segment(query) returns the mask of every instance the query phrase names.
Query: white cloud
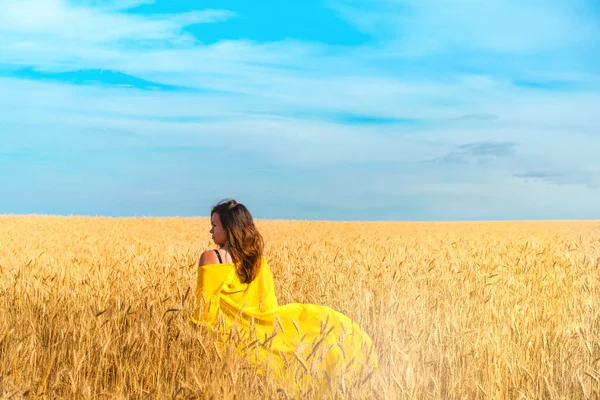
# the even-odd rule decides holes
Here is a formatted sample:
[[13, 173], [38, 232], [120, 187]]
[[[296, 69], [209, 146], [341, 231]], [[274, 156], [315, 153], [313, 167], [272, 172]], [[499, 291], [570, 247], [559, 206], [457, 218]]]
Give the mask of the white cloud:
[[[63, 0], [1, 0], [0, 5], [4, 11], [0, 14], [0, 33], [11, 36], [13, 42], [22, 43], [55, 43], [59, 47], [62, 41], [68, 41], [67, 47], [74, 43], [100, 44], [122, 40], [143, 41], [164, 41], [180, 43], [184, 39], [191, 42], [193, 38], [180, 32], [182, 28], [191, 24], [220, 22], [231, 18], [236, 14], [226, 10], [204, 10], [168, 15], [139, 15], [123, 13], [120, 7], [89, 7], [72, 5]], [[128, 6], [134, 5], [128, 2]]]
[[80, 0], [74, 4], [78, 4], [82, 6], [101, 8], [108, 11], [119, 11], [126, 10], [138, 7], [144, 5], [148, 4], [152, 4], [156, 2], [156, 0]]
[[[481, 167], [483, 175], [491, 168], [517, 169], [513, 172], [543, 169], [546, 165], [597, 165], [595, 149], [600, 148], [599, 124], [595, 115], [600, 96], [584, 93], [567, 95], [540, 93], [536, 95], [513, 91], [507, 86], [503, 90], [491, 89], [473, 100], [469, 90], [459, 86], [409, 85], [391, 80], [364, 81], [357, 86], [344, 78], [338, 79], [317, 77], [305, 80], [290, 89], [281, 89], [279, 80], [261, 82], [252, 96], [198, 94], [181, 92], [166, 93], [33, 82], [3, 78], [0, 82], [4, 89], [0, 99], [0, 121], [16, 124], [23, 120], [34, 121], [51, 126], [97, 126], [134, 131], [143, 136], [160, 136], [184, 144], [204, 143], [206, 136], [237, 150], [252, 149], [275, 162], [291, 165], [324, 165], [336, 162], [384, 161], [415, 162], [441, 157], [456, 150], [456, 146], [467, 143], [490, 142], [516, 142], [515, 155], [509, 162]], [[337, 111], [350, 114], [369, 115], [380, 113], [384, 115], [422, 117], [425, 125], [342, 125], [331, 120], [328, 113]], [[450, 91], [464, 105], [448, 109], [445, 105], [430, 106], [425, 110], [411, 102], [416, 93]], [[451, 120], [446, 118], [482, 111], [494, 112], [498, 120]], [[364, 101], [373, 97], [388, 104], [382, 113], [375, 102]], [[380, 88], [385, 86], [389, 88], [388, 94]], [[178, 117], [191, 122], [177, 122]]]
[[363, 31], [372, 33], [385, 43], [393, 43], [397, 50], [405, 54], [418, 55], [451, 50], [472, 49], [489, 52], [528, 54], [566, 48], [573, 45], [597, 45], [600, 28], [590, 9], [590, 1], [552, 1], [483, 0], [479, 1], [457, 0], [442, 2], [431, 0], [332, 0], [330, 4], [340, 15]]

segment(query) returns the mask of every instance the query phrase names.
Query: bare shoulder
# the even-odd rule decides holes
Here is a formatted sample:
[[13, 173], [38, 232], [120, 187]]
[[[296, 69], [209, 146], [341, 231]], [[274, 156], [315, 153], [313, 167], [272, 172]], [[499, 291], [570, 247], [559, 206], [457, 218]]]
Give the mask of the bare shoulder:
[[199, 266], [201, 266], [211, 264], [217, 264], [220, 262], [219, 261], [216, 254], [214, 250], [205, 250], [201, 255], [199, 261]]

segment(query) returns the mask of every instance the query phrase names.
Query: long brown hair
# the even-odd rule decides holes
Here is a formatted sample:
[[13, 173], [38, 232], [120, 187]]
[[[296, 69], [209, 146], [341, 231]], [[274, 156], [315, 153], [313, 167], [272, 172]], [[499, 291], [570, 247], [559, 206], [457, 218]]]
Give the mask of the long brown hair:
[[252, 216], [246, 207], [232, 199], [227, 199], [221, 201], [214, 206], [211, 211], [211, 217], [215, 212], [219, 215], [220, 221], [227, 234], [229, 245], [229, 251], [240, 275], [244, 278], [244, 283], [249, 283], [255, 279], [261, 265], [264, 246], [264, 242], [262, 237], [256, 227]]

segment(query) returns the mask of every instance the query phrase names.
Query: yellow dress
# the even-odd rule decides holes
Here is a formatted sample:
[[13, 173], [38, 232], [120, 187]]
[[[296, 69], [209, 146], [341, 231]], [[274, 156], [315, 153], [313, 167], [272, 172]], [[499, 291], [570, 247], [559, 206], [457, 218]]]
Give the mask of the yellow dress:
[[252, 362], [260, 366], [259, 371], [266, 366], [277, 376], [284, 379], [292, 378], [300, 386], [312, 378], [326, 379], [331, 384], [332, 379], [343, 379], [349, 383], [366, 378], [377, 365], [377, 357], [370, 338], [359, 326], [344, 315], [326, 306], [294, 303], [279, 306], [275, 294], [270, 268], [263, 256], [261, 267], [257, 276], [250, 284], [242, 283], [233, 263], [205, 265], [199, 268], [196, 289], [197, 306], [191, 319], [196, 324], [220, 329], [223, 341], [236, 339], [238, 349], [251, 358]]

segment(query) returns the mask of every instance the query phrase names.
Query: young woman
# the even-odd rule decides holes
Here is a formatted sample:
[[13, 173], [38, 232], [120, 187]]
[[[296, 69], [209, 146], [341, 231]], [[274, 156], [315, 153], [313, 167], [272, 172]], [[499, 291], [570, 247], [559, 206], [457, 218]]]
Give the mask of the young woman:
[[373, 349], [371, 339], [359, 326], [344, 315], [326, 306], [294, 303], [279, 306], [275, 294], [271, 272], [263, 254], [263, 240], [247, 208], [233, 199], [219, 202], [211, 211], [211, 237], [219, 248], [205, 251], [200, 257], [196, 293], [197, 307], [191, 320], [200, 325], [230, 329], [234, 326], [251, 346], [252, 361], [259, 364], [267, 363], [283, 377], [287, 371], [295, 374], [299, 371], [322, 376], [325, 372], [329, 377], [342, 374], [350, 379], [357, 374], [363, 375], [377, 365], [377, 356]]

